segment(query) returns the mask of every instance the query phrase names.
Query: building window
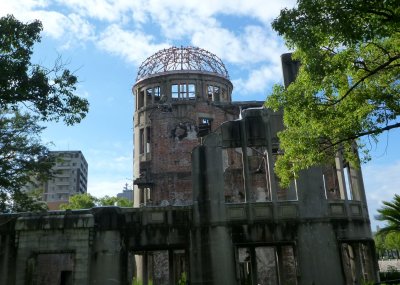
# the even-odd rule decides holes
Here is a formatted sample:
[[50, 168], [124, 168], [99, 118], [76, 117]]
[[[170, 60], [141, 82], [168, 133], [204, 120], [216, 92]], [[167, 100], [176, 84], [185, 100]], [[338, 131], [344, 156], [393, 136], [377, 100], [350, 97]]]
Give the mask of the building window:
[[151, 131], [150, 127], [147, 127], [146, 130], [146, 153], [150, 153], [150, 149], [151, 137]]
[[171, 86], [171, 94], [173, 99], [178, 99], [179, 97], [179, 85], [175, 84]]
[[153, 88], [154, 98], [154, 102], [156, 102], [160, 101], [161, 95], [161, 93], [160, 86], [157, 86]]
[[207, 90], [207, 96], [209, 101], [213, 101], [218, 102], [220, 101], [220, 87], [218, 86], [208, 85]]
[[191, 99], [195, 99], [195, 85], [193, 84], [188, 84], [188, 98]]
[[190, 84], [185, 83], [181, 84], [175, 84], [171, 85], [171, 95], [172, 99], [191, 99], [191, 100], [195, 99], [195, 84]]
[[137, 93], [137, 109], [139, 109], [143, 107], [144, 105], [144, 90], [143, 90]]
[[199, 117], [198, 133], [198, 137], [202, 137], [210, 133], [211, 131], [211, 126], [212, 120], [211, 118], [207, 118], [201, 117], [200, 119]]
[[221, 97], [223, 101], [228, 101], [228, 99], [226, 89], [222, 88], [221, 91]]
[[144, 129], [140, 129], [140, 136], [139, 134], [140, 140], [140, 154], [143, 154], [144, 152]]
[[147, 88], [146, 91], [146, 105], [148, 105], [152, 103], [152, 97], [153, 89], [151, 88]]

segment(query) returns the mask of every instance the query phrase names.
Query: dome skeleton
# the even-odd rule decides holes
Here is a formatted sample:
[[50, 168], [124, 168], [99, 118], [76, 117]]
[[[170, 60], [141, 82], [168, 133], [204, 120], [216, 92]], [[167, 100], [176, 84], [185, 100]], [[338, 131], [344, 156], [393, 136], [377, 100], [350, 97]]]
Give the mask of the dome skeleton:
[[194, 47], [172, 47], [170, 48], [161, 50], [146, 59], [139, 68], [136, 80], [137, 82], [141, 80], [163, 72], [174, 71], [196, 71], [213, 73], [223, 77], [229, 80], [229, 75], [227, 70], [221, 59], [214, 54], [200, 48]]

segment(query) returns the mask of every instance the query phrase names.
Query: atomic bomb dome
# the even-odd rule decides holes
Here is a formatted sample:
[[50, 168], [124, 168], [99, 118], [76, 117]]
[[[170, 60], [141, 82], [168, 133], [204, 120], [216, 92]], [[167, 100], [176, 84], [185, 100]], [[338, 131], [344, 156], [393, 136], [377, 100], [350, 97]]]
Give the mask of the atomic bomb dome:
[[141, 80], [155, 75], [159, 75], [166, 72], [183, 72], [187, 73], [191, 71], [209, 73], [221, 76], [227, 79], [229, 79], [228, 71], [220, 58], [214, 54], [201, 48], [188, 46], [190, 47], [169, 47], [171, 48], [161, 50], [149, 57], [143, 62], [139, 68], [136, 80], [137, 82]]

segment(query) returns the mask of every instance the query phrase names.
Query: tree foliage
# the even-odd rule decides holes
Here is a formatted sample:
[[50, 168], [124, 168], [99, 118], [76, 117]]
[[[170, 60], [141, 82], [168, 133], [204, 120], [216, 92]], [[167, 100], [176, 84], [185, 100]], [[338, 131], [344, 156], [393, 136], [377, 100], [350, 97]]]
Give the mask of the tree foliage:
[[63, 120], [65, 124], [72, 125], [81, 121], [88, 111], [88, 101], [75, 95], [77, 78], [70, 70], [64, 68], [64, 64], [59, 60], [49, 69], [31, 62], [34, 44], [40, 42], [41, 23], [37, 21], [25, 24], [9, 15], [0, 19], [0, 208], [1, 212], [10, 211], [20, 211], [38, 209], [35, 202], [35, 198], [24, 193], [21, 189], [30, 179], [41, 180], [48, 178], [51, 174], [51, 169], [53, 162], [48, 155], [48, 149], [40, 142], [40, 133], [45, 128], [39, 125], [39, 121], [56, 121]]
[[[301, 62], [297, 80], [286, 88], [282, 86], [275, 86], [272, 95], [266, 100], [266, 106], [276, 110], [283, 109], [285, 128], [279, 135], [281, 145], [284, 155], [279, 158], [276, 164], [276, 170], [283, 184], [287, 184], [299, 171], [319, 163], [326, 163], [340, 150], [347, 161], [354, 163], [359, 160], [353, 149], [355, 139], [366, 136], [375, 141], [380, 133], [400, 126], [398, 119], [400, 111], [400, 7], [397, 0], [356, 0], [352, 1], [342, 0], [299, 0], [296, 8], [282, 10], [278, 18], [274, 20], [272, 26], [285, 40], [288, 47], [295, 50], [293, 58]], [[363, 154], [362, 160], [369, 160], [367, 147], [358, 141]]]
[[121, 198], [113, 196], [109, 196], [107, 195], [99, 199], [99, 206], [110, 206], [127, 207], [131, 207], [133, 206], [133, 202], [125, 198]]
[[69, 203], [67, 204], [61, 204], [59, 208], [65, 210], [70, 209], [89, 209], [94, 207], [98, 205], [97, 204], [98, 199], [90, 194], [88, 193], [84, 193], [86, 194], [80, 194], [74, 195], [69, 198]]
[[382, 228], [378, 231], [378, 234], [380, 234], [395, 233], [400, 234], [400, 195], [396, 194], [395, 194], [392, 202], [383, 201], [384, 206], [383, 206], [379, 209], [378, 210], [378, 214], [375, 218], [380, 221], [384, 221], [386, 222], [386, 226]]
[[132, 207], [134, 203], [125, 198], [120, 198], [112, 196], [106, 196], [98, 198], [88, 193], [83, 194], [79, 194], [69, 197], [69, 204], [61, 204], [59, 208], [65, 210], [69, 209], [73, 210], [78, 209], [89, 209], [98, 206], [109, 206], [128, 207]]
[[64, 64], [58, 59], [53, 68], [49, 69], [31, 62], [34, 44], [40, 42], [40, 33], [42, 30], [42, 24], [38, 21], [26, 24], [21, 22], [10, 15], [0, 19], [0, 107], [3, 111], [20, 109], [22, 105], [29, 110], [39, 115], [41, 119], [46, 121], [53, 120], [57, 121], [61, 118], [66, 124], [71, 125], [80, 122], [85, 116], [88, 111], [88, 101], [75, 95], [77, 81], [77, 77], [70, 71], [64, 68]]
[[0, 211], [5, 212], [28, 211], [44, 210], [47, 206], [42, 203], [35, 193], [27, 195], [20, 190], [33, 179], [37, 181], [42, 181], [51, 175], [52, 158], [48, 156], [48, 149], [40, 143], [40, 139], [39, 135], [43, 128], [38, 126], [36, 118], [28, 114], [22, 114], [17, 111], [4, 112], [0, 111]]

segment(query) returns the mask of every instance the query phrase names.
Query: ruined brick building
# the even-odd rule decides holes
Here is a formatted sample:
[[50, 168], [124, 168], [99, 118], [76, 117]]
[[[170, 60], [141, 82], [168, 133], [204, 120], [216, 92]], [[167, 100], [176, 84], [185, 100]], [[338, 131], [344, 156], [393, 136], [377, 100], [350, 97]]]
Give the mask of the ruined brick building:
[[[0, 215], [0, 284], [131, 284], [133, 277], [140, 284], [218, 284], [318, 285], [361, 284], [364, 280], [377, 281], [377, 268], [361, 171], [350, 167], [338, 153], [333, 165], [316, 166], [300, 173], [288, 189], [282, 189], [274, 172], [274, 161], [281, 153], [277, 133], [283, 128], [282, 114], [263, 108], [261, 102], [232, 102], [231, 93], [233, 87], [223, 63], [218, 57], [202, 49], [190, 47], [173, 47], [159, 52], [148, 58], [141, 66], [133, 90], [136, 101], [134, 122], [135, 134], [134, 151], [135, 203], [133, 208], [101, 207], [88, 210], [29, 214]], [[282, 55], [285, 86], [294, 79], [298, 63], [291, 61], [290, 55]]]
[[[231, 95], [233, 87], [226, 69], [222, 61], [215, 55], [203, 49], [191, 47], [187, 48], [172, 47], [158, 52], [150, 57], [140, 66], [136, 82], [133, 88], [135, 99], [134, 131], [135, 135], [134, 162], [134, 172], [136, 188], [135, 206], [176, 205], [185, 205], [192, 204], [192, 194], [191, 155], [193, 148], [200, 144], [202, 138], [218, 129], [222, 123], [239, 118], [241, 110], [245, 108], [262, 106], [263, 102], [240, 102], [232, 103]], [[233, 171], [227, 182], [232, 190], [236, 185], [244, 184], [238, 180], [243, 176]], [[241, 155], [232, 153], [230, 164], [232, 169], [238, 170], [237, 162], [241, 159]], [[242, 201], [245, 193], [235, 189], [242, 194]]]

